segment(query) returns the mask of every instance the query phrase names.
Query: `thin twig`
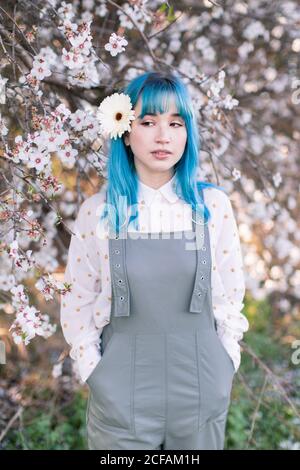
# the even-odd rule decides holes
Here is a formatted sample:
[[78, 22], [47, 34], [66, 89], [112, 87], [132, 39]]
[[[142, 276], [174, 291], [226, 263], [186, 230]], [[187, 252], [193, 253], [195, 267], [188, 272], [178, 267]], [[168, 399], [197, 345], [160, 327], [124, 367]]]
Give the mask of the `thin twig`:
[[254, 409], [253, 418], [251, 424], [250, 432], [248, 438], [247, 443], [247, 447], [248, 447], [252, 438], [256, 421], [258, 416], [258, 412], [260, 407], [262, 403], [263, 396], [265, 392], [267, 383], [268, 381], [268, 375], [266, 375], [264, 379], [264, 381], [255, 410]]
[[20, 418], [23, 412], [23, 408], [24, 407], [20, 406], [17, 411], [13, 416], [8, 423], [6, 427], [3, 431], [0, 436], [0, 443], [4, 438], [5, 436], [16, 420]]

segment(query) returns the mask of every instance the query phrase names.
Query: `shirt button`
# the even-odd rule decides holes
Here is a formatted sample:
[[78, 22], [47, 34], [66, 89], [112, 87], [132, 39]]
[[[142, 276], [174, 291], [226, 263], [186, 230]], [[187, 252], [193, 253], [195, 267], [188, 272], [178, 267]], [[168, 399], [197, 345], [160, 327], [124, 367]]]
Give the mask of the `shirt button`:
[[116, 264], [115, 266], [116, 268], [120, 268], [120, 264]]
[[124, 301], [125, 298], [122, 296], [120, 298], [121, 301]]
[[119, 250], [115, 250], [115, 254], [119, 254], [121, 252]]

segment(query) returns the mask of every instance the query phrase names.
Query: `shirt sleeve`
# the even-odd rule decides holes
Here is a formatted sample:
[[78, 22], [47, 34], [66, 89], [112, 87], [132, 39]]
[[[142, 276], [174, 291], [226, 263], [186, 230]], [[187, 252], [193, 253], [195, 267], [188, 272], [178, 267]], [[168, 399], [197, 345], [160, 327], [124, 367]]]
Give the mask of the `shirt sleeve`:
[[216, 245], [216, 262], [217, 276], [220, 282], [218, 290], [213, 296], [213, 309], [216, 320], [217, 332], [223, 345], [232, 358], [236, 372], [239, 367], [240, 363], [240, 346], [238, 342], [243, 338], [243, 334], [249, 329], [249, 324], [247, 318], [241, 313], [244, 306], [245, 286], [244, 269], [238, 229], [231, 202], [228, 196], [224, 193], [223, 210], [221, 217], [221, 223]]
[[101, 291], [101, 283], [98, 273], [90, 260], [94, 260], [94, 243], [89, 241], [88, 232], [89, 228], [87, 215], [88, 211], [88, 199], [81, 206], [77, 217], [75, 221], [74, 228], [69, 247], [67, 262], [64, 278], [64, 282], [71, 284], [71, 290], [64, 295], [61, 300], [60, 318], [63, 334], [67, 343], [71, 346], [69, 354], [72, 359], [76, 361], [80, 377], [84, 383], [101, 358], [100, 347], [100, 338], [103, 328], [96, 327], [93, 316], [93, 304]]

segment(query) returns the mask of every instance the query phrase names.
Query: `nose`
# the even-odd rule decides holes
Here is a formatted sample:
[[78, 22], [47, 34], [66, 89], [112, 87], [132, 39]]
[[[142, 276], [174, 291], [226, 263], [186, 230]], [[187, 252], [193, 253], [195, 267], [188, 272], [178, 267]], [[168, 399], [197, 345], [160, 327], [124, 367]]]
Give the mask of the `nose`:
[[169, 126], [159, 125], [158, 124], [157, 129], [156, 142], [165, 143], [171, 142], [170, 141]]

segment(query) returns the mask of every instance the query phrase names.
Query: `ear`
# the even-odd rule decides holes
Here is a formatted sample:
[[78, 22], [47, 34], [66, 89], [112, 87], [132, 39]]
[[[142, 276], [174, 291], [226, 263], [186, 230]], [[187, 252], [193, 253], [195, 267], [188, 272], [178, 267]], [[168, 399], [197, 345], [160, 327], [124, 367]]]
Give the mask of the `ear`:
[[129, 140], [128, 133], [127, 131], [124, 135], [124, 142], [126, 146], [129, 146]]

